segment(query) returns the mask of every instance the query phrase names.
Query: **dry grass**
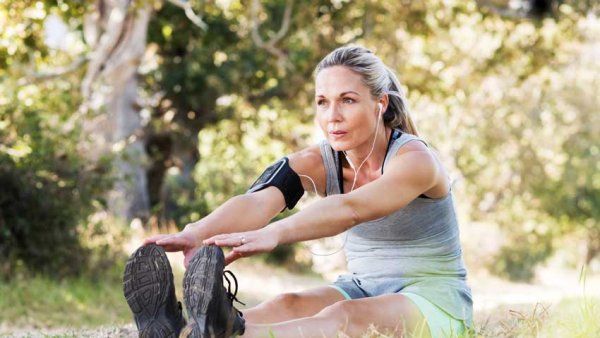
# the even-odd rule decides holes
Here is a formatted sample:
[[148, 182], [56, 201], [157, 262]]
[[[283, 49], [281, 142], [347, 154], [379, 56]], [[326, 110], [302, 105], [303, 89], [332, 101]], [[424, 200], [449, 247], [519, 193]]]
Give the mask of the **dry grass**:
[[[9, 333], [15, 329], [25, 332], [25, 336], [36, 336], [41, 332], [50, 332], [68, 336], [114, 336], [115, 331], [117, 336], [135, 336], [135, 330], [131, 323], [131, 315], [122, 295], [120, 276], [120, 269], [112, 272], [107, 272], [103, 281], [94, 281], [87, 279], [72, 279], [58, 282], [41, 278], [20, 279], [9, 282], [0, 282], [0, 335]], [[568, 298], [560, 301], [515, 305], [502, 305], [487, 311], [481, 310], [475, 314], [475, 331], [458, 337], [600, 337], [600, 297], [594, 296]], [[393, 332], [386, 332], [379, 330], [373, 326], [363, 337], [369, 338], [394, 336]], [[255, 303], [260, 299], [265, 299], [262, 295], [258, 297], [250, 289], [242, 294], [242, 299], [255, 298]], [[174, 272], [177, 285], [181, 284], [182, 270], [174, 266]], [[274, 287], [278, 293], [279, 288], [289, 290], [292, 286], [285, 284]], [[276, 274], [279, 280], [289, 281], [291, 276]], [[304, 280], [293, 280], [293, 283], [301, 283], [305, 289], [309, 282]], [[246, 278], [244, 286], [252, 285], [254, 281]], [[263, 276], [263, 288], [267, 272], [262, 270], [259, 275]], [[424, 335], [417, 333], [405, 337], [420, 337]], [[243, 269], [238, 269], [241, 275], [247, 274]], [[181, 288], [177, 288], [178, 295], [181, 299]], [[254, 274], [257, 268], [253, 265]], [[324, 281], [313, 281], [319, 284]]]

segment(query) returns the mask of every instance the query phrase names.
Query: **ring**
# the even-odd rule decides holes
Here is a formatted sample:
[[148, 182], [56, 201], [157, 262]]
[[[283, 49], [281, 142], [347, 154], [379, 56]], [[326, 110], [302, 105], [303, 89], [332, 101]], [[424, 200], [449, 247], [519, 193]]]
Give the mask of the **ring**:
[[243, 244], [245, 243], [245, 237], [241, 237], [241, 241], [240, 239], [242, 245]]

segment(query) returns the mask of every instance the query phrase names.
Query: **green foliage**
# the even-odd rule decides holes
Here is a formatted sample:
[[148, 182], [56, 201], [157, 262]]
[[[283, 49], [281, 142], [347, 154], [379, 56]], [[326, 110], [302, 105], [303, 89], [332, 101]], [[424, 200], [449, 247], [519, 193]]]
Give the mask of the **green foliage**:
[[[598, 71], [590, 50], [597, 43], [598, 19], [594, 17], [583, 18], [566, 5], [561, 6], [555, 19], [532, 20], [501, 17], [469, 2], [449, 4], [431, 0], [426, 10], [418, 11], [418, 3], [396, 18], [397, 22], [405, 22], [388, 44], [376, 46], [386, 60], [398, 60], [396, 67], [407, 88], [413, 114], [421, 133], [437, 147], [451, 169], [461, 184], [457, 186], [458, 204], [472, 220], [497, 223], [510, 235], [494, 266], [495, 271], [517, 278], [531, 277], [534, 264], [542, 262], [553, 252], [553, 239], [564, 234], [567, 228], [598, 228], [597, 216], [588, 210], [600, 210], [598, 202], [597, 172], [598, 117], [597, 111]], [[382, 39], [390, 33], [385, 24], [372, 30], [372, 39]]]
[[272, 100], [271, 107], [265, 105], [255, 108], [248, 106], [241, 106], [232, 119], [222, 121], [213, 127], [207, 127], [199, 133], [200, 157], [207, 159], [199, 163], [196, 168], [195, 175], [198, 185], [198, 195], [200, 200], [208, 201], [207, 207], [211, 210], [215, 208], [233, 195], [243, 194], [266, 167], [278, 159], [293, 151], [285, 140], [273, 135], [285, 135], [302, 139], [308, 138], [310, 129], [302, 124], [300, 120], [301, 116], [294, 115], [282, 106], [278, 100]]
[[78, 106], [80, 98], [76, 81], [78, 74], [69, 74], [51, 81], [37, 82], [30, 73], [70, 60], [68, 53], [49, 49], [42, 42], [42, 19], [51, 12], [73, 17], [78, 7], [51, 3], [46, 8], [43, 2], [17, 2], [12, 7], [0, 7], [0, 18], [12, 28], [0, 32], [0, 62], [9, 67], [0, 69], [0, 252], [2, 258], [0, 276], [9, 279], [17, 272], [41, 273], [56, 277], [77, 274], [89, 267], [92, 252], [82, 242], [81, 233], [86, 229], [89, 215], [101, 208], [104, 203], [103, 196], [110, 183], [108, 158], [93, 164], [86, 161], [77, 148], [82, 139], [80, 127], [72, 117]]
[[[268, 163], [315, 140], [308, 137], [312, 113], [312, 79], [309, 75], [318, 60], [335, 47], [350, 42], [357, 42], [372, 48], [398, 73], [408, 93], [414, 118], [423, 136], [439, 149], [443, 157], [453, 159], [445, 163], [464, 181], [458, 192], [459, 203], [470, 219], [500, 224], [511, 235], [494, 263], [493, 271], [519, 279], [531, 278], [534, 265], [543, 262], [554, 250], [554, 239], [585, 224], [583, 233], [597, 234], [597, 164], [598, 123], [594, 113], [598, 76], [576, 76], [573, 65], [579, 65], [580, 47], [593, 42], [585, 32], [595, 32], [597, 19], [585, 19], [568, 5], [561, 5], [554, 18], [536, 19], [502, 17], [475, 2], [455, 2], [429, 1], [426, 7], [417, 1], [399, 7], [395, 2], [314, 4], [295, 8], [291, 29], [278, 46], [287, 52], [294, 68], [280, 71], [268, 54], [251, 43], [249, 27], [240, 24], [245, 15], [236, 1], [225, 7], [205, 8], [212, 31], [204, 32], [192, 29], [179, 13], [165, 7], [158, 14], [151, 39], [161, 46], [162, 66], [150, 77], [159, 87], [168, 88], [169, 107], [181, 117], [194, 110], [195, 116], [214, 123], [202, 127], [198, 137], [200, 160], [195, 171], [195, 201], [181, 201], [181, 205], [192, 206], [182, 215], [187, 222], [201, 217], [233, 195], [242, 193]], [[263, 2], [266, 16], [274, 18], [281, 10], [282, 2]], [[260, 31], [266, 36], [278, 28], [278, 20], [266, 20]], [[305, 128], [293, 138], [287, 136], [301, 126]], [[260, 112], [274, 110], [271, 119]], [[308, 18], [312, 25], [302, 24]]]
[[[548, 258], [560, 237], [572, 231], [588, 238], [588, 261], [600, 251], [598, 148], [598, 63], [591, 52], [598, 43], [598, 18], [590, 14], [598, 8], [579, 1], [562, 2], [550, 18], [504, 17], [477, 2], [431, 0], [426, 3], [314, 1], [294, 5], [290, 28], [276, 45], [287, 59], [285, 64], [253, 41], [251, 21], [243, 1], [192, 3], [209, 27], [205, 32], [192, 24], [181, 9], [167, 2], [157, 2], [148, 30], [149, 58], [140, 68], [145, 96], [165, 93], [155, 107], [144, 108], [150, 117], [146, 130], [147, 147], [158, 186], [150, 186], [154, 214], [181, 227], [206, 215], [231, 196], [243, 193], [264, 168], [277, 159], [317, 141], [313, 132], [312, 71], [319, 59], [339, 45], [356, 42], [371, 48], [398, 73], [410, 100], [413, 116], [422, 135], [434, 144], [460, 183], [455, 191], [465, 219], [500, 224], [509, 236], [493, 267], [494, 271], [520, 279], [531, 278], [534, 265]], [[101, 200], [106, 172], [89, 167], [77, 154], [78, 128], [71, 118], [79, 103], [78, 85], [82, 71], [41, 83], [28, 74], [64, 66], [90, 50], [81, 37], [84, 12], [93, 8], [63, 1], [14, 1], [0, 8], [0, 24], [11, 28], [0, 31], [0, 152], [4, 174], [12, 191], [28, 191], [28, 199], [12, 205], [41, 204], [52, 208], [48, 229], [73, 229]], [[266, 41], [279, 30], [286, 1], [262, 1], [259, 33]], [[43, 22], [51, 14], [63, 18], [69, 30], [70, 47], [50, 49], [44, 42]], [[2, 198], [15, 200], [16, 193], [3, 188]], [[40, 190], [53, 195], [48, 204]], [[11, 236], [4, 226], [3, 239]]]
[[503, 246], [498, 254], [498, 259], [491, 268], [492, 272], [512, 280], [530, 281], [534, 276], [534, 269], [538, 263], [544, 262], [554, 249], [552, 245], [552, 237], [547, 234], [544, 237], [534, 232], [524, 235], [520, 234], [515, 238], [511, 238], [510, 245]]
[[[193, 180], [189, 178], [187, 165], [179, 165], [166, 173], [165, 190], [172, 196], [166, 206], [158, 206], [158, 210], [166, 210], [165, 217], [173, 220], [181, 227], [204, 216], [233, 195], [243, 193], [256, 177], [269, 163], [305, 145], [312, 116], [310, 97], [306, 88], [311, 86], [310, 75], [323, 50], [308, 37], [319, 32], [317, 28], [300, 24], [312, 17], [312, 8], [295, 5], [291, 26], [282, 43], [291, 64], [281, 68], [277, 59], [251, 40], [247, 9], [241, 2], [233, 1], [228, 3], [207, 3], [195, 10], [201, 11], [209, 27], [207, 31], [200, 30], [191, 23], [180, 9], [168, 4], [161, 5], [149, 27], [149, 43], [157, 48], [157, 63], [145, 78], [147, 92], [164, 91], [165, 95], [154, 111], [155, 117], [149, 126], [149, 135], [160, 135], [169, 139], [174, 148], [187, 148], [185, 154], [198, 152], [198, 167], [194, 169]], [[261, 16], [260, 34], [267, 40], [281, 25], [280, 19], [266, 20]], [[279, 1], [262, 1], [268, 18], [279, 18], [286, 3]], [[186, 162], [173, 150], [168, 156], [175, 163]]]
[[108, 177], [104, 172], [108, 170], [105, 165], [91, 168], [87, 168], [81, 157], [74, 150], [77, 143], [77, 137], [65, 133], [60, 138], [53, 133], [48, 133], [43, 112], [16, 106], [9, 106], [2, 110], [3, 127], [0, 131], [0, 139], [3, 145], [0, 151], [0, 204], [0, 245], [1, 255], [10, 259], [3, 260], [2, 275], [7, 278], [14, 269], [20, 266], [32, 271], [58, 276], [73, 274], [78, 272], [86, 266], [88, 253], [81, 245], [77, 226], [85, 223], [89, 214], [96, 210], [108, 183]]

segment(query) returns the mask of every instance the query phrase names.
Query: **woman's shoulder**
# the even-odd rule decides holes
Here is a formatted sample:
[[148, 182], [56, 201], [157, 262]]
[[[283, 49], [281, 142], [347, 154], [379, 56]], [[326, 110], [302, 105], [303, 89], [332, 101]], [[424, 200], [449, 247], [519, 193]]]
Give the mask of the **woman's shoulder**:
[[319, 142], [318, 144], [314, 144], [303, 148], [297, 151], [292, 153], [287, 156], [291, 163], [295, 163], [300, 167], [311, 167], [315, 165], [319, 162], [322, 162], [321, 157], [321, 145]]
[[422, 138], [416, 135], [408, 133], [403, 132], [393, 143], [391, 151], [393, 155], [398, 156], [409, 152], [418, 151], [423, 151], [427, 152], [429, 149], [429, 144]]
[[[326, 175], [322, 157], [321, 154], [321, 149], [320, 142], [301, 149], [287, 156], [289, 160], [290, 167], [298, 174], [299, 174], [303, 185], [306, 191], [314, 191], [314, 186], [311, 184], [314, 182], [321, 196], [325, 190], [325, 185]], [[303, 175], [309, 176], [313, 182], [302, 176]]]
[[411, 166], [414, 171], [421, 172], [431, 172], [435, 177], [435, 185], [423, 194], [435, 200], [446, 195], [450, 192], [450, 181], [446, 169], [442, 163], [437, 152], [422, 138], [415, 135], [406, 133], [404, 139], [399, 138], [395, 141], [398, 142], [393, 158], [398, 158], [407, 155], [412, 161], [404, 161], [404, 159], [399, 159], [395, 161], [397, 165]]

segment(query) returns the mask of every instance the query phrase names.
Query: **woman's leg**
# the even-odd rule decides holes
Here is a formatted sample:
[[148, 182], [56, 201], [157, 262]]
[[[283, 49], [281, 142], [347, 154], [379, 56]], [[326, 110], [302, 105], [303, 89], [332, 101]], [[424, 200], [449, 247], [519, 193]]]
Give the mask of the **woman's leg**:
[[336, 337], [339, 333], [343, 333], [351, 337], [362, 336], [372, 324], [380, 332], [392, 332], [396, 336], [401, 336], [408, 333], [418, 337], [429, 337], [429, 331], [424, 317], [414, 303], [406, 296], [399, 294], [391, 294], [359, 299], [339, 301], [327, 307], [312, 317], [297, 319], [275, 324], [259, 324], [247, 323], [243, 337], [267, 337], [271, 334], [278, 338], [293, 337]]
[[296, 293], [285, 293], [275, 297], [252, 308], [244, 310], [243, 313], [247, 324], [257, 324], [276, 323], [294, 319], [312, 316], [316, 314], [328, 306], [345, 299], [341, 293], [332, 287], [324, 286]]

